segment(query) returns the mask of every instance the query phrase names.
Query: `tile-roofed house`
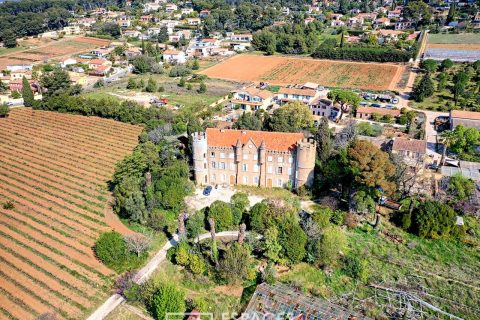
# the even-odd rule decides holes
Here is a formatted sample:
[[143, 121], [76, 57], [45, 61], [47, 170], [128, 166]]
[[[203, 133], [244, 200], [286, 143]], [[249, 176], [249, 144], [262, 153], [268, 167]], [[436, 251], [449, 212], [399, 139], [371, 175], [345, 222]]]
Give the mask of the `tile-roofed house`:
[[480, 112], [476, 112], [459, 110], [451, 110], [450, 113], [450, 127], [452, 130], [457, 126], [461, 124], [465, 127], [470, 128], [475, 128], [479, 130], [480, 130]]
[[249, 87], [244, 89], [238, 90], [235, 91], [231, 100], [230, 101], [230, 106], [234, 108], [238, 107], [246, 111], [255, 111], [261, 109], [266, 109], [272, 105], [275, 94], [267, 90], [263, 90], [253, 87]]
[[393, 117], [398, 117], [400, 114], [400, 110], [390, 109], [384, 108], [364, 107], [359, 107], [356, 112], [356, 118], [362, 119], [366, 119], [368, 120], [372, 118], [373, 114], [376, 114], [382, 116], [389, 115]]
[[318, 92], [317, 91], [312, 89], [292, 88], [283, 87], [278, 91], [277, 98], [280, 102], [291, 102], [298, 101], [306, 103], [310, 103], [314, 98], [318, 96]]
[[404, 138], [395, 138], [392, 145], [392, 154], [398, 154], [402, 157], [404, 162], [411, 164], [420, 163], [424, 162], [427, 151], [427, 141], [425, 140], [410, 139]]
[[266, 187], [282, 187], [288, 184], [296, 188], [313, 183], [313, 171], [315, 164], [316, 144], [312, 139], [308, 139], [301, 133], [272, 132], [207, 128], [205, 132], [196, 133], [192, 134], [195, 179], [197, 184], [227, 184], [234, 185], [239, 184]]

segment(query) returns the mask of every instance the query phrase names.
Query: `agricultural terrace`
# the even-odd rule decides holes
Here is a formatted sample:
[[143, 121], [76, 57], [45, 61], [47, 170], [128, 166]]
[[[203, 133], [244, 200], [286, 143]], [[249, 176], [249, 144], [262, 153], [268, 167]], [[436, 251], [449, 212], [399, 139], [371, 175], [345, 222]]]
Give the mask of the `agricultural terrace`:
[[201, 72], [201, 73], [213, 78], [241, 81], [265, 81], [272, 84], [283, 85], [297, 83], [314, 82], [324, 86], [378, 90], [395, 90], [396, 86], [399, 81], [404, 70], [404, 66], [393, 64], [367, 63], [339, 61], [310, 59], [306, 58], [294, 58], [279, 56], [237, 55]]
[[427, 45], [424, 58], [428, 58], [432, 59], [441, 60], [448, 58], [457, 61], [474, 61], [480, 59], [480, 34], [468, 33], [462, 34], [428, 34]]
[[110, 40], [78, 36], [74, 37], [67, 37], [58, 41], [42, 42], [38, 41], [36, 46], [31, 47], [25, 50], [10, 52], [0, 56], [0, 70], [5, 69], [7, 65], [18, 64], [34, 64], [43, 61], [53, 59], [59, 59], [65, 56], [79, 53], [89, 51], [95, 48], [108, 45]]
[[0, 120], [0, 238], [0, 319], [33, 319], [46, 312], [54, 312], [59, 319], [81, 319], [104, 300], [110, 286], [112, 272], [95, 258], [92, 247], [99, 234], [112, 228], [105, 215], [109, 215], [107, 183], [113, 174], [116, 163], [133, 150], [142, 128], [110, 120], [26, 109], [13, 109], [9, 117]]

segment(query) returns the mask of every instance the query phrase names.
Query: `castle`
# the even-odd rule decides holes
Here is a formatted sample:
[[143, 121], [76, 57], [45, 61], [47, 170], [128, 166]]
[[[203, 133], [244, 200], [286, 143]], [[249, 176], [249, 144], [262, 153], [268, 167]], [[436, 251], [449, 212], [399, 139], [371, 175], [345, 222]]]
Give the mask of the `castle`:
[[238, 184], [265, 187], [280, 187], [289, 186], [296, 188], [304, 185], [312, 186], [316, 152], [316, 144], [314, 140], [305, 138], [304, 133], [263, 132], [265, 131], [234, 130], [207, 128], [205, 132], [192, 133], [193, 147], [193, 153], [195, 180], [198, 185], [215, 184], [225, 184], [234, 185]]

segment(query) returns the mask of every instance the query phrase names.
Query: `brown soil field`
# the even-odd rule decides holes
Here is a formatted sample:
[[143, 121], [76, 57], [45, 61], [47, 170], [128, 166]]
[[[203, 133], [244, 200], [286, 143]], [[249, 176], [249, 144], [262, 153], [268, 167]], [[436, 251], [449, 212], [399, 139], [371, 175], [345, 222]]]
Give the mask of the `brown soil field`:
[[452, 44], [440, 44], [430, 43], [428, 44], [427, 45], [427, 49], [432, 48], [436, 48], [454, 50], [480, 50], [480, 44], [472, 43]]
[[[0, 230], [0, 319], [34, 319], [46, 312], [54, 313], [58, 319], [83, 319], [109, 294], [114, 274], [96, 259], [92, 248], [100, 233], [113, 228], [123, 233], [129, 232], [112, 213], [108, 202], [110, 198], [107, 182], [111, 179], [116, 164], [135, 148], [142, 127], [125, 124], [110, 120], [19, 108], [11, 111], [9, 117], [0, 119]], [[13, 208], [3, 207], [7, 203], [13, 204]]]
[[33, 42], [29, 44], [38, 46], [21, 51], [16, 51], [16, 52], [0, 56], [0, 70], [5, 69], [7, 65], [18, 64], [34, 64], [36, 63], [54, 59], [60, 59], [66, 56], [83, 52], [87, 52], [95, 48], [108, 45], [110, 40], [99, 39], [79, 36], [69, 37], [54, 41], [47, 41], [43, 42], [39, 41]]
[[314, 82], [324, 86], [332, 87], [353, 88], [376, 90], [394, 90], [404, 70], [404, 66], [395, 64], [367, 63], [299, 58], [279, 56], [271, 56], [247, 55], [237, 55], [207, 69], [199, 72], [210, 77], [238, 81], [249, 81], [258, 82], [263, 81], [276, 85], [299, 84], [307, 82]]

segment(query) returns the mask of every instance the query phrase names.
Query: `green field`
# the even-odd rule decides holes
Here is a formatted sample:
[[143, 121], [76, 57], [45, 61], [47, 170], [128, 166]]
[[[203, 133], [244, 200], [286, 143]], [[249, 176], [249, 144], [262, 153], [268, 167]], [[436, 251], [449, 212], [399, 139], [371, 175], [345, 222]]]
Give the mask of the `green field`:
[[428, 34], [428, 43], [435, 44], [480, 44], [480, 33], [464, 33], [460, 34]]

